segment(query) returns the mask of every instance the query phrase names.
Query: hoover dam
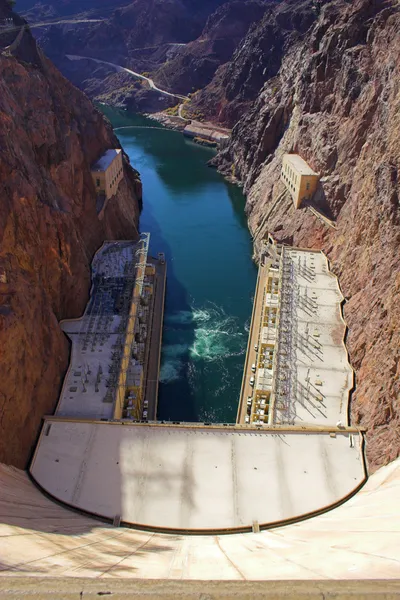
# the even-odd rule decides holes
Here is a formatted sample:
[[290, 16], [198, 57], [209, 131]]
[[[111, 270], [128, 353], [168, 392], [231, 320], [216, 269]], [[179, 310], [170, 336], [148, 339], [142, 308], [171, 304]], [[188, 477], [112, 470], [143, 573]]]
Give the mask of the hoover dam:
[[148, 257], [149, 234], [142, 233], [139, 242], [108, 242], [96, 253], [92, 265], [92, 293], [83, 318], [61, 324], [72, 341], [71, 362], [54, 416], [46, 416], [29, 471], [41, 489], [66, 505], [107, 520], [116, 526], [125, 525], [174, 533], [213, 533], [257, 531], [301, 519], [333, 508], [358, 491], [366, 480], [363, 432], [348, 423], [348, 395], [353, 386], [353, 374], [344, 342], [345, 326], [341, 314], [342, 294], [323, 254], [267, 242], [260, 263], [237, 423], [158, 422], [157, 418], [157, 389], [149, 384], [158, 381], [166, 262]]
[[343, 294], [324, 253], [277, 244], [273, 238], [266, 240], [261, 253], [246, 352], [239, 355], [244, 367], [236, 420], [160, 419], [157, 398], [165, 276], [164, 255], [153, 258], [148, 253], [150, 235], [142, 234], [139, 242], [108, 242], [101, 247], [92, 261], [92, 295], [82, 318], [61, 323], [72, 344], [71, 361], [55, 414], [46, 415], [28, 473], [5, 465], [0, 468], [1, 551], [0, 596], [20, 595], [27, 589], [38, 597], [80, 597], [91, 594], [119, 596], [127, 591], [118, 580], [127, 580], [137, 596], [157, 597], [160, 592], [187, 597], [205, 592], [217, 598], [236, 593], [235, 582], [250, 582], [246, 592], [256, 598], [265, 592], [257, 582], [273, 581], [278, 597], [291, 597], [303, 591], [308, 596], [343, 590], [343, 595], [361, 592], [377, 597], [384, 590], [396, 592], [399, 573], [399, 519], [397, 505], [400, 481], [399, 459], [368, 477], [364, 454], [364, 430], [349, 424], [348, 401], [354, 382], [345, 344], [346, 325], [342, 315]]

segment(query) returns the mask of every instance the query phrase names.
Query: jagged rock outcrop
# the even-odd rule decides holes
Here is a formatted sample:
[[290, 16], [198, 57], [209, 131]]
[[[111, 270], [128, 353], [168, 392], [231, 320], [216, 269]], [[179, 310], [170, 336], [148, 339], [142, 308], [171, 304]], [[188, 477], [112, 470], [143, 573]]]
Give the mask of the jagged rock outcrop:
[[[91, 0], [83, 11], [77, 0], [67, 0], [61, 4], [51, 0], [46, 4], [32, 6], [35, 0], [24, 0], [23, 4], [32, 22], [42, 19], [44, 14], [52, 15], [54, 25], [34, 30], [39, 43], [61, 71], [92, 98], [99, 99], [94, 90], [104, 81], [104, 70], [82, 61], [72, 64], [65, 56], [71, 54], [96, 58], [128, 67], [137, 72], [149, 72], [158, 86], [171, 92], [185, 95], [198, 91], [187, 108], [187, 116], [216, 122], [231, 127], [249, 107], [266, 80], [278, 72], [284, 52], [303, 36], [316, 18], [323, 0], [201, 0], [136, 0], [124, 5], [118, 0], [113, 11], [108, 0], [95, 6]], [[153, 112], [166, 106], [157, 104], [158, 96], [153, 90], [146, 94], [131, 83], [125, 85], [114, 76], [104, 83], [113, 90], [106, 90], [105, 100], [115, 105]], [[61, 20], [66, 13], [75, 22], [67, 24]], [[93, 16], [97, 22], [89, 21]]]
[[125, 176], [119, 187], [117, 195], [109, 201], [101, 218], [97, 215], [95, 191], [89, 167], [108, 148], [119, 146], [110, 126], [86, 97], [69, 83], [39, 51], [28, 29], [20, 27], [21, 21], [11, 10], [8, 1], [0, 0], [0, 19], [11, 18], [17, 26], [13, 46], [0, 48], [0, 461], [25, 467], [39, 430], [42, 416], [53, 411], [68, 362], [69, 345], [58, 324], [60, 319], [80, 316], [85, 306], [89, 291], [91, 258], [104, 239], [133, 238], [137, 235], [141, 186], [138, 174], [129, 165], [126, 156], [124, 162]]
[[[43, 49], [67, 77], [93, 98], [98, 99], [95, 90], [104, 80], [104, 71], [82, 61], [72, 64], [65, 55], [74, 54], [101, 59], [128, 67], [137, 72], [148, 72], [160, 87], [174, 93], [186, 94], [198, 91], [187, 108], [189, 117], [215, 121], [230, 127], [247, 110], [266, 80], [278, 72], [283, 53], [305, 33], [317, 16], [321, 0], [284, 0], [207, 0], [200, 3], [196, 0], [155, 0], [151, 2], [136, 0], [124, 6], [116, 5], [116, 10], [109, 13], [102, 5], [95, 10], [90, 3], [89, 12], [79, 14], [79, 7], [70, 2], [76, 24], [56, 24], [48, 28], [37, 29], [36, 34]], [[106, 92], [106, 101], [112, 104], [154, 112], [158, 98], [154, 91], [146, 95], [131, 83], [124, 85], [114, 76], [104, 83], [113, 89]], [[47, 12], [63, 13], [59, 6], [51, 2], [45, 7]], [[87, 16], [100, 17], [99, 22], [87, 22]], [[41, 15], [44, 9], [36, 6], [34, 11]], [[35, 12], [31, 10], [28, 14], [36, 21]]]
[[210, 16], [200, 37], [186, 45], [173, 60], [167, 61], [154, 75], [155, 80], [164, 82], [169, 90], [184, 94], [199, 90], [210, 82], [219, 66], [228, 62], [242, 39], [246, 34], [250, 26], [259, 21], [265, 13], [267, 4], [262, 0], [233, 0], [222, 5]]
[[[154, 113], [175, 106], [178, 100], [177, 98], [158, 93], [151, 89], [146, 81], [133, 78], [129, 73], [119, 73], [111, 74], [103, 81], [102, 86], [98, 85], [98, 92], [93, 96], [97, 102], [138, 113]], [[89, 81], [85, 91], [90, 95], [90, 85]]]
[[[306, 37], [285, 52], [279, 72], [266, 83], [251, 109], [234, 128], [231, 143], [215, 160], [221, 171], [242, 183], [247, 194], [246, 210], [251, 231], [256, 232], [255, 249], [269, 231], [279, 240], [304, 247], [319, 248], [327, 253], [347, 300], [344, 311], [349, 328], [347, 343], [352, 364], [356, 371], [356, 386], [351, 405], [352, 422], [367, 428], [367, 454], [371, 471], [400, 455], [400, 302], [399, 246], [400, 242], [400, 73], [400, 8], [394, 0], [338, 0], [325, 3]], [[316, 205], [336, 221], [336, 229], [326, 226], [305, 207], [296, 211], [288, 195], [277, 201], [285, 188], [279, 181], [281, 159], [283, 152], [296, 152], [303, 156], [322, 177], [322, 184], [315, 198]]]
[[235, 44], [235, 51], [232, 57], [221, 64], [211, 82], [194, 96], [187, 115], [199, 113], [208, 119], [232, 127], [249, 108], [257, 96], [265, 82], [278, 73], [283, 57], [292, 46], [304, 37], [312, 24], [318, 16], [319, 4], [316, 0], [286, 0], [280, 3], [270, 0], [263, 4], [263, 16], [252, 23], [246, 36]]
[[[74, 28], [60, 24], [38, 33], [40, 43], [62, 72], [92, 98], [99, 99], [96, 89], [104, 81], [106, 87], [111, 88], [101, 100], [116, 105], [154, 113], [158, 98], [154, 91], [146, 95], [131, 83], [124, 85], [114, 76], [105, 81], [103, 70], [83, 61], [71, 64], [65, 55], [74, 54], [94, 57], [126, 66], [137, 72], [150, 72], [152, 77], [161, 88], [180, 94], [196, 93], [187, 107], [187, 117], [215, 122], [231, 127], [248, 108], [267, 79], [277, 73], [286, 50], [302, 37], [317, 17], [321, 0], [284, 0], [211, 0], [199, 4], [191, 0], [166, 2], [162, 0], [148, 4], [138, 0], [124, 7], [119, 8], [102, 23], [84, 23]], [[205, 25], [201, 32], [198, 27], [202, 21]]]

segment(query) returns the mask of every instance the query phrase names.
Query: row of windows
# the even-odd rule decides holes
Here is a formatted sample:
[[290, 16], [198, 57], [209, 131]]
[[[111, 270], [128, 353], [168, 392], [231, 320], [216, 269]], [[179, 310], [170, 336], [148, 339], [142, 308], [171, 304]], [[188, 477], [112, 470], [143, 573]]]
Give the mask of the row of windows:
[[116, 172], [114, 172], [112, 174], [114, 178], [115, 178], [122, 173], [122, 164], [118, 171], [115, 171], [115, 169], [112, 170]]
[[[119, 177], [122, 173], [123, 172], [123, 168], [121, 165], [121, 167], [119, 170], [115, 175], [112, 181], [109, 186], [111, 188], [116, 182]], [[100, 180], [98, 177], [96, 180], [96, 187], [100, 188]]]
[[[290, 188], [294, 191], [295, 191], [295, 186], [290, 182], [288, 177], [285, 174], [283, 168], [282, 171], [282, 176], [285, 181]], [[310, 189], [310, 184], [309, 180], [306, 184], [306, 190], [309, 191]], [[297, 182], [297, 177], [296, 179], [296, 184]]]
[[121, 174], [123, 169], [122, 170], [122, 166], [120, 169], [114, 177], [111, 183], [110, 184], [110, 189], [111, 189], [113, 185], [117, 182], [117, 180]]
[[283, 170], [282, 171], [282, 176], [286, 183], [287, 187], [289, 187], [293, 192], [295, 191], [295, 187], [291, 181], [289, 181], [289, 179], [285, 174]]
[[284, 170], [288, 178], [293, 181], [297, 184], [299, 183], [299, 176], [290, 168], [288, 164], [285, 164], [284, 166]]

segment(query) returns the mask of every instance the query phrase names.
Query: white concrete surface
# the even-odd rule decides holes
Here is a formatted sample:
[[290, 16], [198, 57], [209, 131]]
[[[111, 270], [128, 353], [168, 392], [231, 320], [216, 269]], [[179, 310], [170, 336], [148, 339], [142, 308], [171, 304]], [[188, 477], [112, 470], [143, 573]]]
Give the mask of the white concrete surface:
[[[278, 393], [274, 416], [277, 422], [313, 427], [314, 431], [278, 433], [274, 430], [259, 432], [244, 429], [183, 427], [101, 423], [100, 419], [111, 419], [113, 415], [112, 395], [106, 400], [106, 383], [116, 350], [124, 335], [120, 312], [123, 299], [124, 277], [130, 272], [131, 279], [137, 247], [131, 243], [106, 243], [95, 255], [92, 267], [100, 282], [92, 287], [91, 300], [82, 318], [63, 322], [62, 327], [72, 341], [71, 366], [66, 376], [56, 415], [67, 420], [46, 419], [30, 471], [39, 484], [57, 499], [91, 513], [110, 518], [119, 517], [127, 523], [179, 530], [220, 530], [228, 528], [251, 527], [254, 522], [269, 524], [294, 518], [326, 508], [348, 496], [365, 479], [359, 435], [340, 432], [335, 436], [314, 429], [318, 425], [336, 425], [338, 419], [347, 424], [347, 400], [352, 381], [352, 374], [343, 340], [345, 327], [340, 310], [341, 295], [336, 278], [329, 273], [326, 259], [322, 253], [306, 252], [284, 248], [284, 257], [292, 272], [288, 280], [283, 280], [279, 291], [281, 298], [291, 296], [290, 323], [291, 341], [287, 343], [282, 309], [279, 320], [278, 351], [285, 350], [285, 364], [274, 369], [275, 389], [280, 382], [289, 386], [288, 402], [284, 405]], [[126, 291], [125, 295], [129, 302], [131, 291]], [[268, 371], [272, 385], [272, 368]], [[278, 279], [274, 288], [278, 294]]]
[[[285, 424], [306, 426], [348, 424], [348, 397], [353, 385], [353, 371], [349, 362], [344, 340], [346, 325], [342, 317], [341, 304], [343, 300], [337, 278], [330, 272], [327, 257], [321, 252], [282, 247], [282, 260], [275, 259], [271, 268], [271, 259], [261, 264], [253, 318], [251, 328], [241, 393], [241, 404], [238, 417], [241, 423], [245, 422], [247, 397], [255, 396], [254, 392], [272, 390], [268, 424]], [[259, 353], [263, 342], [270, 344], [272, 360], [263, 362]], [[278, 272], [279, 262], [279, 287], [277, 278], [273, 294], [266, 293], [268, 277]], [[263, 364], [267, 365], [270, 378], [269, 385], [259, 385], [259, 376], [264, 374]], [[264, 309], [278, 307], [278, 318], [271, 315], [267, 324], [265, 320]], [[249, 380], [255, 376], [256, 384], [253, 388]], [[253, 362], [257, 367], [255, 374], [251, 369]]]
[[286, 324], [291, 338], [289, 342], [285, 340], [284, 325], [282, 318], [279, 327], [279, 349], [285, 352], [283, 364], [276, 376], [276, 381], [282, 380], [281, 388], [286, 388], [281, 401], [278, 392], [275, 406], [274, 423], [331, 425], [340, 421], [344, 424], [348, 424], [348, 397], [353, 384], [353, 371], [349, 362], [344, 340], [346, 326], [342, 317], [341, 304], [343, 298], [336, 277], [330, 272], [326, 256], [321, 252], [313, 252], [284, 247], [283, 250], [285, 263], [292, 268], [292, 279], [282, 280], [281, 296], [287, 290], [292, 298], [292, 318]]
[[200, 122], [192, 121], [184, 127], [183, 133], [188, 136], [194, 138], [200, 138], [220, 143], [223, 140], [228, 140], [230, 136], [226, 133], [203, 124]]
[[189, 428], [53, 421], [49, 419], [45, 425], [31, 469], [32, 476], [47, 491], [58, 499], [96, 514], [113, 518], [117, 515], [129, 523], [177, 529], [216, 529], [249, 526], [254, 522], [269, 523], [292, 518], [323, 508], [349, 495], [365, 478], [357, 435], [352, 435], [353, 447], [348, 432], [331, 437], [329, 433], [285, 433], [236, 431], [213, 428], [195, 429]]
[[[108, 370], [111, 364], [111, 354], [113, 350], [112, 346], [117, 341], [118, 335], [116, 331], [120, 322], [120, 317], [114, 316], [110, 324], [110, 332], [102, 345], [97, 341], [93, 347], [89, 344], [88, 349], [83, 353], [79, 334], [82, 325], [81, 321], [67, 321], [62, 324], [62, 329], [68, 336], [72, 344], [70, 366], [64, 382], [58, 406], [56, 412], [59, 416], [65, 415], [86, 418], [113, 418], [113, 402], [104, 402], [107, 392], [106, 382], [108, 377]], [[99, 366], [102, 366], [103, 374], [96, 393], [95, 387]], [[86, 384], [82, 381], [85, 367], [90, 369]]]
[[[92, 172], [95, 171], [101, 172], [106, 170], [111, 164], [120, 153], [121, 155], [121, 149], [108, 149], [97, 161], [96, 163], [92, 165], [91, 170]], [[121, 161], [121, 168], [122, 166], [122, 159]]]
[[296, 154], [284, 154], [284, 158], [288, 161], [287, 162], [296, 169], [296, 171], [302, 175], [317, 175], [317, 174], [300, 155]]
[[39, 492], [24, 472], [0, 464], [0, 576], [118, 578], [181, 580], [265, 580], [319, 580], [398, 579], [400, 572], [400, 458], [371, 476], [364, 488], [350, 500], [332, 511], [300, 523], [257, 533], [204, 536], [168, 535], [106, 526], [98, 521], [78, 515], [50, 501]]

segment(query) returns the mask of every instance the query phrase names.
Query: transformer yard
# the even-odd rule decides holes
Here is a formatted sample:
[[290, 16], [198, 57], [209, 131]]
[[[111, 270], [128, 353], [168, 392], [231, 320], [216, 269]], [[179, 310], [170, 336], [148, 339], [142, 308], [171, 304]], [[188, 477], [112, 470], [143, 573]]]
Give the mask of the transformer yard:
[[313, 427], [328, 425], [348, 425], [348, 395], [353, 386], [353, 371], [348, 361], [347, 351], [344, 342], [346, 327], [342, 317], [341, 306], [343, 299], [336, 277], [330, 273], [327, 259], [322, 252], [299, 249], [276, 245], [271, 241], [264, 246], [261, 257], [238, 412], [238, 422], [266, 426], [286, 424]]
[[156, 259], [148, 256], [149, 235], [143, 233], [139, 242], [106, 242], [96, 254], [92, 264], [92, 288], [90, 300], [82, 318], [62, 322], [62, 328], [72, 342], [70, 366], [64, 381], [56, 415], [106, 420], [121, 419], [141, 420], [156, 419], [158, 380], [166, 273], [165, 259], [162, 254]]

